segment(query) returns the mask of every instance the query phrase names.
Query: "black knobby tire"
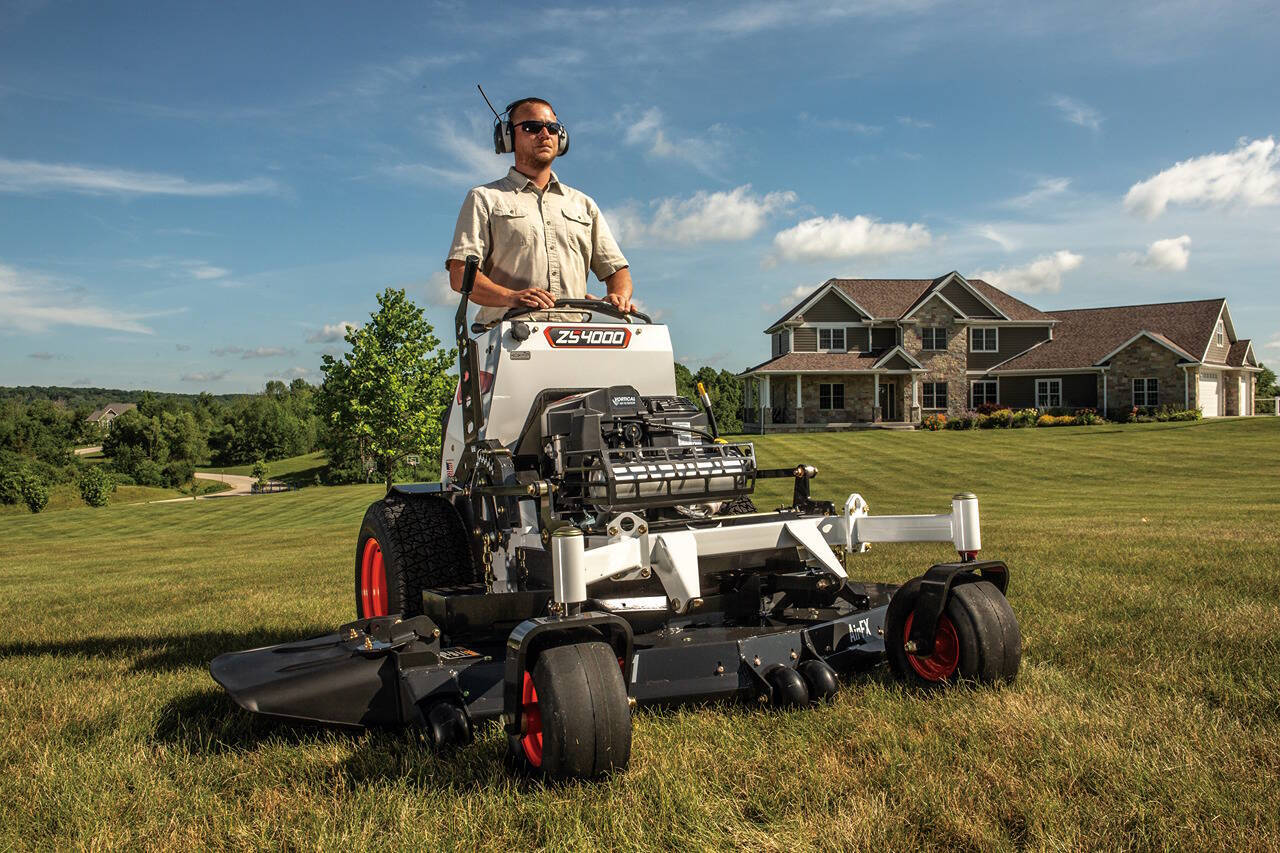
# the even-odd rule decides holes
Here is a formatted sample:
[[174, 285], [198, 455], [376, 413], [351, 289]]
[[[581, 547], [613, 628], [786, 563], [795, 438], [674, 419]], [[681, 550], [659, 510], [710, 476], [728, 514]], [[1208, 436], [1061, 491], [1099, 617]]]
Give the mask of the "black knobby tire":
[[[422, 614], [422, 590], [435, 587], [446, 587], [469, 583], [474, 579], [473, 562], [464, 525], [454, 506], [442, 498], [430, 495], [402, 495], [393, 493], [369, 506], [361, 525], [355, 555], [355, 597], [357, 618], [366, 618], [398, 613], [408, 617]], [[376, 563], [379, 556], [383, 575], [379, 577]]]
[[625, 770], [629, 763], [631, 740], [631, 716], [625, 684], [615, 651], [604, 642], [584, 642], [550, 648], [542, 652], [529, 676], [536, 691], [537, 746], [529, 743], [536, 733], [527, 727], [525, 734], [509, 737], [510, 757], [520, 769], [556, 779], [590, 779]]
[[717, 514], [723, 516], [729, 515], [750, 514], [758, 512], [757, 508], [750, 497], [744, 496], [727, 501], [722, 505]]
[[886, 612], [885, 629], [886, 652], [891, 671], [900, 679], [916, 687], [934, 688], [961, 681], [983, 684], [1012, 683], [1018, 671], [1021, 657], [1021, 634], [1016, 618], [1007, 600], [994, 585], [986, 581], [967, 582], [953, 587], [946, 606], [939, 620], [934, 652], [928, 657], [909, 655], [904, 648], [914, 607], [919, 596], [920, 580], [916, 579], [904, 585], [893, 597]]

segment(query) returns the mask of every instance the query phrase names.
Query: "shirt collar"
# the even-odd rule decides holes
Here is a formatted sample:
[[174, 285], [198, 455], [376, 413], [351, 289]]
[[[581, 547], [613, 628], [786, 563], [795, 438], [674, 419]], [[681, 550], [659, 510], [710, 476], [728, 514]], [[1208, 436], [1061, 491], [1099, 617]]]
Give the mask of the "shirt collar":
[[[517, 191], [523, 191], [526, 187], [533, 186], [535, 190], [537, 189], [532, 180], [512, 166], [510, 167], [507, 175], [507, 179], [513, 188]], [[551, 173], [547, 188], [549, 190], [553, 189], [560, 194], [564, 193], [554, 169]]]

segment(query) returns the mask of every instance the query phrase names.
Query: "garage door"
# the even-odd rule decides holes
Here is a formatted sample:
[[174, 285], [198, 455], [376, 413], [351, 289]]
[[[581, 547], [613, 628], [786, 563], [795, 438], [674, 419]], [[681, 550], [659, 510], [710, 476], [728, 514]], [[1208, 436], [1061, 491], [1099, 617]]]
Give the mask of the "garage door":
[[1202, 372], [1199, 377], [1199, 396], [1201, 412], [1204, 417], [1214, 417], [1221, 415], [1219, 388], [1219, 372]]

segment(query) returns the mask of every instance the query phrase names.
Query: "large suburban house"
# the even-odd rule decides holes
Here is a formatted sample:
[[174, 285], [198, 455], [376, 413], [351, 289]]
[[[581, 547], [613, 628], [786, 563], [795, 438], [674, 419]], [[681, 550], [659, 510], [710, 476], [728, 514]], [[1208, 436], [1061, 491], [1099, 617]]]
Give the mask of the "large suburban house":
[[101, 409], [95, 410], [85, 419], [89, 422], [95, 424], [101, 429], [105, 431], [116, 417], [125, 412], [136, 408], [136, 403], [111, 403]]
[[1043, 312], [983, 281], [952, 272], [932, 280], [830, 279], [764, 331], [771, 338], [771, 359], [743, 372], [745, 430], [780, 431], [851, 427], [861, 424], [911, 424], [934, 412], [955, 416], [986, 404], [1068, 412], [1091, 407], [1112, 417], [1133, 407], [1199, 408], [1206, 417], [1252, 414], [1258, 366], [1249, 341], [1237, 338], [1225, 299]]

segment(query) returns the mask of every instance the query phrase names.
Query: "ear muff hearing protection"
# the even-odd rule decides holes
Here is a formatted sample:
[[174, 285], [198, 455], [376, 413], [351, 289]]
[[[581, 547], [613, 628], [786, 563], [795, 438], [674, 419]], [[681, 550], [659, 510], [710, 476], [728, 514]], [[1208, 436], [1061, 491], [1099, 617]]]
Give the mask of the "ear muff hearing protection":
[[[529, 99], [520, 99], [509, 104], [504, 110], [502, 114], [495, 122], [493, 133], [494, 147], [497, 154], [514, 153], [514, 128], [510, 119], [511, 110]], [[569, 149], [570, 142], [567, 130], [562, 122], [560, 132], [558, 136], [558, 156], [563, 156]]]

